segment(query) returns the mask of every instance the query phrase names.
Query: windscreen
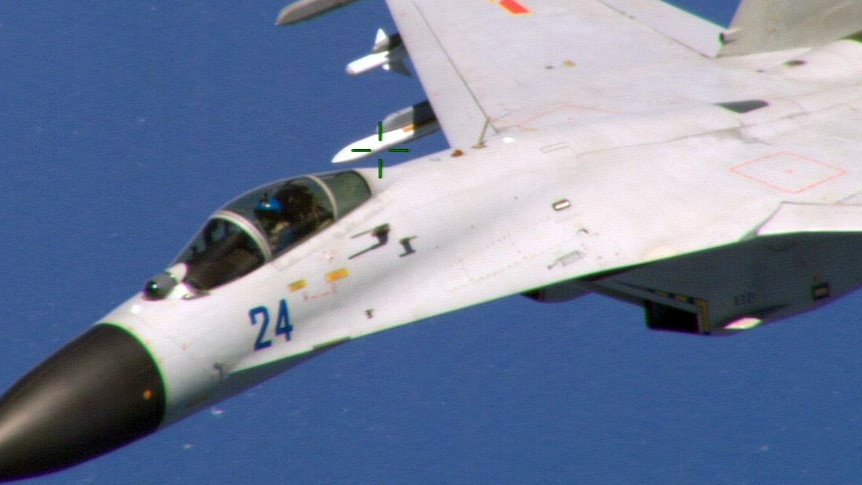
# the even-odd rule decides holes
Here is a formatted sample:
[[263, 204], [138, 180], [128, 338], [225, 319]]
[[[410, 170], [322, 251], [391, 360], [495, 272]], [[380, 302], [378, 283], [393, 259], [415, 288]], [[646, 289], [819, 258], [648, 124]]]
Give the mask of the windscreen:
[[213, 288], [247, 274], [263, 264], [265, 260], [265, 256], [259, 244], [239, 225], [225, 218], [213, 217], [204, 227], [177, 261], [186, 263], [187, 271], [185, 280], [193, 287], [204, 290]]

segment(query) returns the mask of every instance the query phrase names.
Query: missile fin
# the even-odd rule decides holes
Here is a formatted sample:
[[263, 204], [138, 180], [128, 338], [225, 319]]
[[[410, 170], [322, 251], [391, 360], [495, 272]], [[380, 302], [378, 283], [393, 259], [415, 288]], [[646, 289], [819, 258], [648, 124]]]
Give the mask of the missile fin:
[[391, 62], [384, 65], [383, 68], [388, 71], [393, 71], [411, 78], [412, 74], [410, 70], [407, 66], [401, 59], [397, 61]]
[[389, 47], [389, 37], [386, 33], [383, 28], [378, 28], [375, 39], [372, 49], [373, 52], [379, 52], [383, 50], [387, 50]]

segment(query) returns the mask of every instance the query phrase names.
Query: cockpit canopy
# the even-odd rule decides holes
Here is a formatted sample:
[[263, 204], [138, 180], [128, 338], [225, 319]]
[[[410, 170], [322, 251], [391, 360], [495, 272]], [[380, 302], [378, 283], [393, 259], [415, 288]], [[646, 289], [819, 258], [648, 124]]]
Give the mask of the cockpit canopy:
[[308, 176], [275, 182], [255, 189], [234, 200], [216, 212], [173, 264], [173, 268], [184, 268], [183, 275], [159, 276], [150, 281], [144, 291], [145, 295], [154, 299], [163, 298], [170, 292], [169, 285], [167, 279], [181, 280], [194, 290], [209, 290], [247, 274], [295, 246], [340, 218], [372, 196], [369, 187], [361, 175], [352, 170], [321, 175]]

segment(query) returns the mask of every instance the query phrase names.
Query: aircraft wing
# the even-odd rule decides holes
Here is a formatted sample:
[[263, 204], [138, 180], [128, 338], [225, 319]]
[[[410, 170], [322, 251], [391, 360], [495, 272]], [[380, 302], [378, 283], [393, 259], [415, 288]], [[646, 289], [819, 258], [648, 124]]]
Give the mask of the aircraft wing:
[[469, 148], [487, 137], [516, 130], [535, 130], [565, 122], [584, 123], [614, 115], [662, 110], [694, 100], [710, 98], [703, 87], [679, 80], [675, 83], [673, 73], [707, 68], [703, 55], [713, 56], [719, 48], [720, 27], [658, 0], [583, 0], [579, 1], [539, 0], [500, 0], [467, 2], [460, 0], [386, 0], [449, 144], [454, 148]]

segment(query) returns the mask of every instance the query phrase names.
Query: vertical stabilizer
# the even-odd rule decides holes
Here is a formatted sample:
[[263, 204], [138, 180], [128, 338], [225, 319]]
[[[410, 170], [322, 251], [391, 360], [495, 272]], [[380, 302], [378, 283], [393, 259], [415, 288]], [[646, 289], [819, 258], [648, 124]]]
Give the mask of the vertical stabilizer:
[[731, 56], [821, 45], [841, 38], [862, 31], [862, 0], [742, 0], [727, 32], [722, 35], [723, 44], [719, 56]]

